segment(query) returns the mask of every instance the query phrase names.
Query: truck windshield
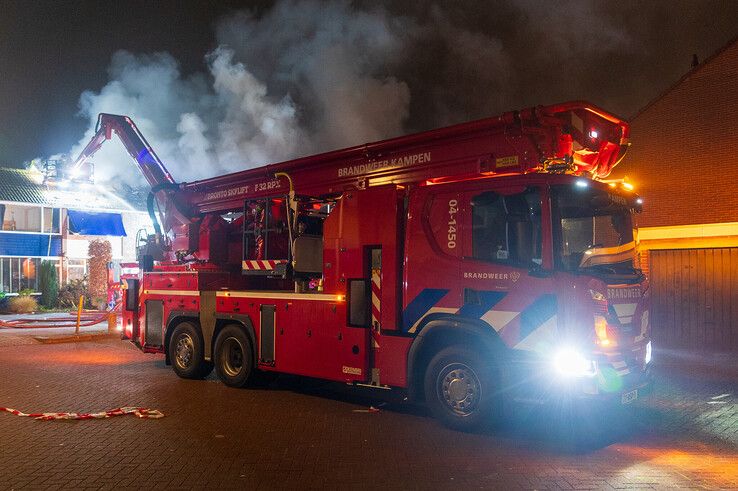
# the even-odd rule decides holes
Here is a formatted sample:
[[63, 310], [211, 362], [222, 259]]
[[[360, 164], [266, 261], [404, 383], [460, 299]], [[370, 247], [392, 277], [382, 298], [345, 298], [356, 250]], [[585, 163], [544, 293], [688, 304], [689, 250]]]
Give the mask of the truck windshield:
[[630, 198], [610, 191], [596, 188], [586, 181], [577, 181], [576, 185], [552, 186], [552, 199], [557, 249], [557, 266], [561, 269], [574, 272], [583, 272], [600, 276], [640, 276], [640, 272], [634, 268], [635, 247], [631, 214]]

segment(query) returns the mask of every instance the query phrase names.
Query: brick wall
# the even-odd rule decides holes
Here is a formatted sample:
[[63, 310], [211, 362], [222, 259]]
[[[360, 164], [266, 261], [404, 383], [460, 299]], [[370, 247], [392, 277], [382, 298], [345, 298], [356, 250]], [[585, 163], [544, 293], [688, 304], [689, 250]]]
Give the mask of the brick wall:
[[612, 177], [620, 178], [627, 175], [645, 201], [643, 214], [636, 220], [640, 227], [730, 222], [738, 221], [738, 40], [694, 70], [677, 85], [642, 111], [632, 122], [631, 140], [633, 144], [630, 153], [613, 173]]

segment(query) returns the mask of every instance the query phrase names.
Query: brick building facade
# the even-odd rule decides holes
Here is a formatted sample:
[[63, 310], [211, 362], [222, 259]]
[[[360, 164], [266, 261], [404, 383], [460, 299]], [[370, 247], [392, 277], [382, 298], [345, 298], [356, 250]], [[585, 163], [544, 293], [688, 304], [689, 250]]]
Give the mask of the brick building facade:
[[631, 121], [631, 138], [633, 145], [627, 157], [613, 172], [613, 177], [621, 178], [627, 176], [645, 199], [644, 211], [638, 218], [643, 245], [649, 248], [665, 244], [653, 241], [670, 240], [670, 245], [697, 246], [738, 245], [738, 38], [687, 74], [681, 80], [639, 112]]
[[631, 121], [631, 139], [634, 145], [626, 158], [613, 172], [613, 178], [628, 178], [644, 198], [644, 211], [637, 219], [643, 268], [651, 279], [653, 304], [652, 321], [657, 339], [668, 346], [724, 351], [738, 351], [738, 38], [696, 67], [639, 112]]

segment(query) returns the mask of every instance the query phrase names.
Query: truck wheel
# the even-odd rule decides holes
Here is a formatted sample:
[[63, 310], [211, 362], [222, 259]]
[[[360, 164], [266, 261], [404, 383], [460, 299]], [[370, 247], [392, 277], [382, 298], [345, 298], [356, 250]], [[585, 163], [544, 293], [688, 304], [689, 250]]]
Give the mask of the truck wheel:
[[464, 431], [471, 431], [485, 424], [490, 424], [499, 420], [502, 408], [499, 397], [496, 393], [497, 372], [493, 364], [484, 360], [476, 351], [460, 346], [451, 346], [442, 350], [434, 356], [427, 367], [424, 384], [426, 401], [433, 415], [445, 425], [453, 429]]
[[214, 357], [215, 355], [215, 370], [220, 380], [226, 385], [239, 388], [243, 387], [248, 383], [253, 371], [252, 345], [247, 335], [239, 325], [229, 325], [224, 327], [216, 339]]
[[179, 377], [189, 379], [198, 379], [207, 376], [212, 370], [213, 364], [204, 360], [204, 355], [203, 342], [200, 333], [193, 323], [185, 321], [176, 326], [173, 333], [168, 346], [169, 353], [169, 358], [175, 372]]

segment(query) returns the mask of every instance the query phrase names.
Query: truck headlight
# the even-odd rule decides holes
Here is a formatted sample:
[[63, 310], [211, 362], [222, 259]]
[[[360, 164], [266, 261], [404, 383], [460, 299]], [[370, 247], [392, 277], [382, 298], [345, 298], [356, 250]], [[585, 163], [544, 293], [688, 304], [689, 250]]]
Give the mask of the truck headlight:
[[645, 364], [647, 365], [651, 362], [652, 358], [652, 346], [651, 341], [649, 341], [646, 346], [645, 359]]
[[592, 360], [587, 358], [573, 348], [562, 348], [554, 355], [553, 363], [556, 370], [559, 374], [570, 377], [575, 377], [594, 376], [596, 373], [596, 363]]

